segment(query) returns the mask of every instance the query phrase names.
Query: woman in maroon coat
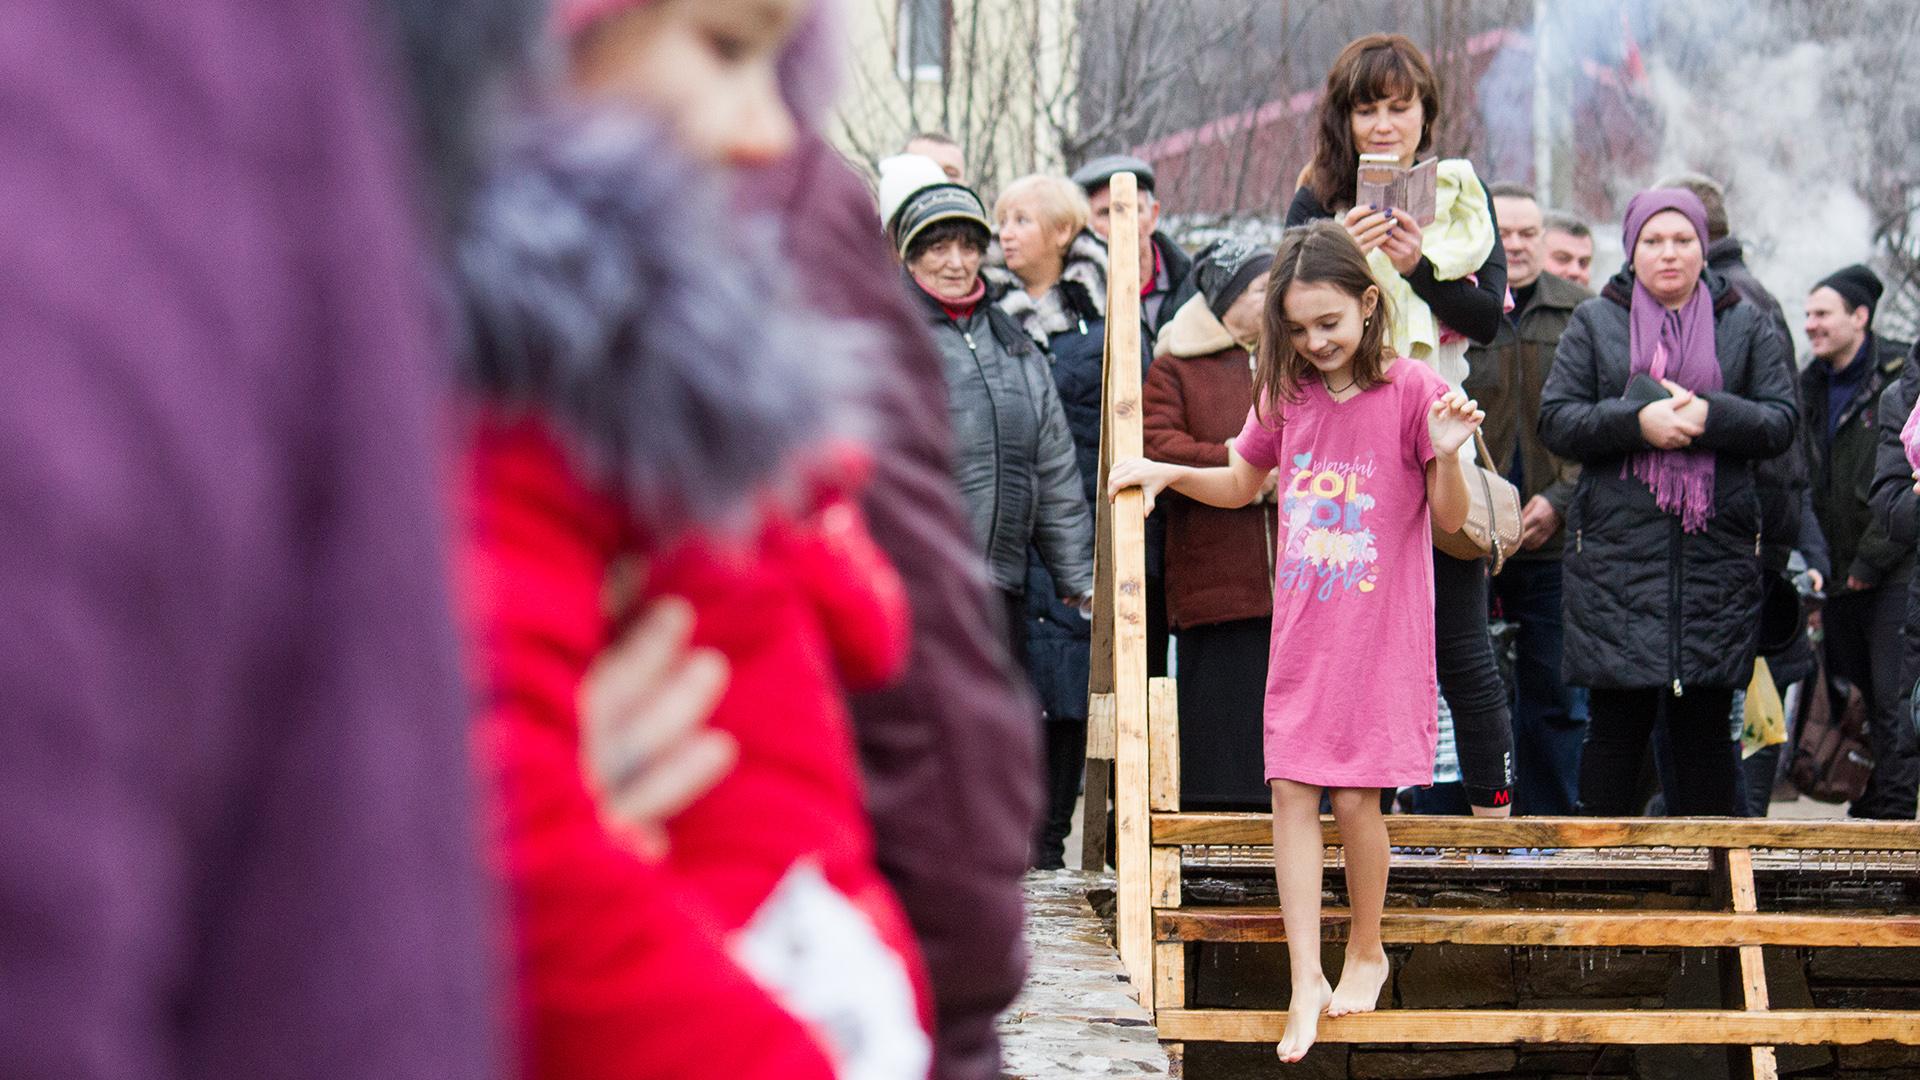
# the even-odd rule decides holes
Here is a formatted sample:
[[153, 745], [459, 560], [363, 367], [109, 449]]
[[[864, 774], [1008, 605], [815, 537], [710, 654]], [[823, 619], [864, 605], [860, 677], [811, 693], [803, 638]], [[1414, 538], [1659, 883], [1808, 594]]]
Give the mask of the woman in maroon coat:
[[[1271, 618], [1275, 509], [1269, 495], [1244, 509], [1219, 509], [1176, 496], [1166, 497], [1168, 524], [1166, 585], [1170, 623], [1179, 635], [1178, 676], [1183, 806], [1195, 809], [1265, 810], [1271, 806], [1260, 753]], [[1259, 332], [1272, 253], [1235, 239], [1216, 244], [1195, 266], [1199, 292], [1180, 308], [1159, 338], [1145, 387], [1145, 450], [1152, 459], [1199, 467], [1226, 465], [1228, 441], [1241, 431], [1252, 403], [1251, 354]]]

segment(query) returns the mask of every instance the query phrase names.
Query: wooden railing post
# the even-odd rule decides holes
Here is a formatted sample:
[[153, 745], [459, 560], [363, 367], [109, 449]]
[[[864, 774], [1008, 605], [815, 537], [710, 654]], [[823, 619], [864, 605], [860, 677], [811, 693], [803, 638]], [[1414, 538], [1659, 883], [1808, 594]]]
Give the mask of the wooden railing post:
[[[1723, 950], [1720, 961], [1723, 1004], [1727, 1007], [1763, 1013], [1770, 1008], [1762, 947], [1756, 943]], [[1746, 847], [1713, 848], [1711, 855], [1712, 886], [1717, 901], [1737, 914], [1755, 914], [1758, 910], [1751, 849]], [[1737, 1080], [1778, 1080], [1776, 1051], [1772, 1046], [1729, 1047], [1729, 1074]]]
[[[1108, 249], [1119, 254], [1109, 260], [1099, 485], [1096, 512], [1096, 587], [1089, 693], [1111, 695], [1112, 739], [1090, 729], [1089, 747], [1111, 745], [1114, 765], [1113, 792], [1116, 838], [1113, 859], [1117, 869], [1116, 931], [1121, 958], [1143, 1003], [1151, 1009], [1154, 995], [1151, 898], [1148, 704], [1146, 627], [1144, 499], [1136, 488], [1110, 501], [1104, 496], [1107, 474], [1114, 461], [1143, 454], [1139, 281], [1138, 242], [1138, 185], [1133, 173], [1117, 173], [1110, 182], [1111, 214]], [[1090, 756], [1087, 804], [1083, 813], [1083, 831], [1092, 849], [1091, 834], [1107, 825], [1104, 803], [1096, 807], [1094, 771], [1105, 766]]]

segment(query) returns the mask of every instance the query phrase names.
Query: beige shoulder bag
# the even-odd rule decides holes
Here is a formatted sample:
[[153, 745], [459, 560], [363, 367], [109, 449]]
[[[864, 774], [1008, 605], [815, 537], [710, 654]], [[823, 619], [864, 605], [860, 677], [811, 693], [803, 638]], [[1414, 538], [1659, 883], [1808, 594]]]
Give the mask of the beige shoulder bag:
[[1451, 532], [1434, 531], [1434, 546], [1443, 553], [1462, 560], [1489, 558], [1491, 574], [1499, 574], [1506, 560], [1518, 549], [1521, 532], [1521, 508], [1518, 490], [1494, 466], [1490, 452], [1480, 432], [1476, 430], [1473, 437], [1477, 461], [1462, 455], [1459, 460], [1466, 479], [1469, 502], [1467, 518], [1461, 529]]

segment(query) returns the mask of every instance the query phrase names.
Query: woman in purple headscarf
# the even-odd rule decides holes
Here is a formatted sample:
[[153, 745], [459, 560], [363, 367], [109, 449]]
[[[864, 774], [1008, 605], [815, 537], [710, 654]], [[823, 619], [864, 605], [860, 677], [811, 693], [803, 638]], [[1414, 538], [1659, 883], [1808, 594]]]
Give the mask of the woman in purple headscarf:
[[1732, 694], [1750, 680], [1761, 604], [1760, 508], [1752, 464], [1788, 449], [1799, 419], [1785, 357], [1790, 347], [1759, 311], [1704, 265], [1705, 209], [1694, 195], [1681, 189], [1654, 189], [1637, 194], [1627, 207], [1623, 241], [1629, 265], [1575, 313], [1560, 343], [1541, 401], [1540, 432], [1551, 451], [1584, 465], [1567, 524], [1565, 565], [1566, 675], [1570, 683], [1591, 688], [1591, 721], [1580, 772], [1582, 812], [1610, 816], [1634, 813], [1637, 776], [1657, 720], [1664, 716], [1678, 782], [1665, 798], [1675, 814], [1733, 815], [1738, 745], [1728, 731]]

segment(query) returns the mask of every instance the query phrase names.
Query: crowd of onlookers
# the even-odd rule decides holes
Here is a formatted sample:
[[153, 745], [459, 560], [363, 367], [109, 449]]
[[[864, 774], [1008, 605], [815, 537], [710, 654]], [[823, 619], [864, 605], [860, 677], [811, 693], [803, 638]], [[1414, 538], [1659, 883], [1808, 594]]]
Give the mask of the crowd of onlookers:
[[[1901, 657], [1912, 526], [1872, 509], [1877, 452], [1895, 450], [1908, 346], [1872, 329], [1882, 283], [1862, 265], [1836, 271], [1805, 299], [1809, 357], [1796, 365], [1782, 308], [1746, 268], [1717, 181], [1690, 173], [1657, 185], [1690, 195], [1661, 208], [1690, 228], [1675, 280], [1702, 294], [1715, 353], [1700, 345], [1698, 402], [1684, 418], [1641, 396], [1649, 384], [1671, 402], [1670, 372], [1605, 401], [1611, 365], [1631, 375], [1641, 330], [1632, 319], [1638, 234], [1626, 234], [1627, 266], [1594, 291], [1592, 229], [1512, 181], [1481, 186], [1463, 161], [1458, 170], [1486, 206], [1477, 223], [1499, 241], [1462, 259], [1443, 229], [1397, 251], [1388, 238], [1370, 259], [1404, 310], [1396, 343], [1481, 403], [1487, 449], [1522, 501], [1522, 539], [1498, 569], [1436, 553], [1437, 660], [1450, 732], [1441, 773], [1459, 780], [1408, 794], [1420, 810], [1539, 814], [1672, 812], [1766, 814], [1775, 793], [1789, 794], [1786, 731], [1819, 694], [1843, 704], [1856, 687], [1871, 719], [1862, 733], [1873, 779], [1850, 800], [1855, 816], [1914, 818], [1918, 762], [1910, 700], [1916, 672]], [[1158, 228], [1162, 212], [1150, 163], [1121, 155], [1098, 159], [1068, 177], [1026, 176], [965, 217], [967, 260], [945, 286], [909, 211], [894, 213], [918, 169], [957, 200], [968, 198], [962, 163], [946, 136], [928, 132], [882, 166], [882, 207], [920, 290], [942, 299], [932, 325], [974, 343], [955, 297], [1003, 312], [1001, 341], [1017, 323], [1050, 367], [1087, 498], [1094, 498], [1107, 184], [1122, 169], [1139, 180], [1148, 457], [1198, 467], [1220, 465], [1252, 402], [1252, 366], [1269, 253], [1230, 238], [1188, 256]], [[1264, 808], [1268, 797], [1255, 755], [1267, 677], [1277, 500], [1228, 511], [1171, 495], [1150, 524], [1149, 575], [1155, 630], [1170, 627], [1179, 692], [1183, 803], [1194, 808]], [[1057, 533], [1042, 501], [1027, 575], [996, 556], [996, 580], [1014, 613], [1009, 641], [1024, 658], [1045, 706], [1049, 816], [1035, 844], [1038, 865], [1059, 865], [1084, 746], [1087, 635]], [[1286, 222], [1337, 215], [1364, 248], [1363, 209], [1351, 206], [1356, 152], [1427, 156], [1438, 99], [1415, 49], [1380, 37], [1335, 64], [1317, 131], [1348, 131], [1346, 143], [1321, 137]], [[1632, 525], [1646, 489], [1615, 490], [1648, 451], [1661, 452], [1708, 493], [1673, 536], [1663, 511]], [[1756, 656], [1782, 700], [1769, 737], [1741, 736]], [[992, 437], [969, 420], [972, 357], [948, 350], [957, 432]], [[1888, 462], [1880, 487], [1898, 495], [1898, 457]], [[1396, 91], [1357, 102], [1354, 87]], [[1154, 638], [1150, 656], [1165, 662], [1165, 638]], [[919, 154], [948, 157], [937, 174]]]
[[[0, 84], [35, 117], [0, 136], [0, 238], [14, 255], [4, 293], [0, 590], [11, 606], [0, 661], [9, 737], [0, 761], [0, 1074], [93, 1077], [995, 1077], [995, 1018], [1022, 984], [1021, 875], [1063, 863], [1085, 755], [1104, 369], [1112, 260], [1137, 260], [1148, 453], [1196, 469], [1229, 465], [1252, 408], [1277, 253], [1233, 238], [1190, 254], [1164, 232], [1151, 166], [1120, 155], [977, 194], [952, 138], [920, 134], [869, 183], [823, 136], [837, 72], [824, 0], [392, 0], [292, 12], [239, 0], [127, 0], [114, 17], [54, 4], [0, 34]], [[1672, 813], [1762, 813], [1787, 756], [1769, 738], [1741, 760], [1755, 656], [1803, 697], [1857, 689], [1874, 767], [1854, 814], [1915, 816], [1916, 495], [1900, 441], [1920, 367], [1871, 327], [1882, 284], [1863, 266], [1836, 271], [1805, 301], [1812, 358], [1797, 375], [1781, 310], [1745, 270], [1713, 181], [1681, 177], [1626, 208], [1628, 267], [1591, 293], [1591, 231], [1458, 160], [1442, 162], [1434, 223], [1352, 203], [1357, 155], [1426, 156], [1440, 102], [1427, 62], [1404, 37], [1370, 36], [1350, 45], [1329, 77], [1322, 137], [1287, 214], [1367, 274], [1369, 334], [1480, 402], [1488, 457], [1522, 497], [1519, 549], [1491, 559], [1432, 553], [1432, 638], [1456, 781], [1410, 794], [1423, 811], [1640, 813], [1657, 789]], [[1260, 750], [1276, 610], [1302, 479], [1283, 465], [1237, 510], [1168, 495], [1147, 524], [1149, 673], [1178, 675], [1183, 795], [1196, 808], [1265, 809], [1271, 771]], [[1123, 171], [1140, 182], [1138, 249], [1109, 251], [1110, 184]], [[1392, 681], [1353, 654], [1287, 656]]]

